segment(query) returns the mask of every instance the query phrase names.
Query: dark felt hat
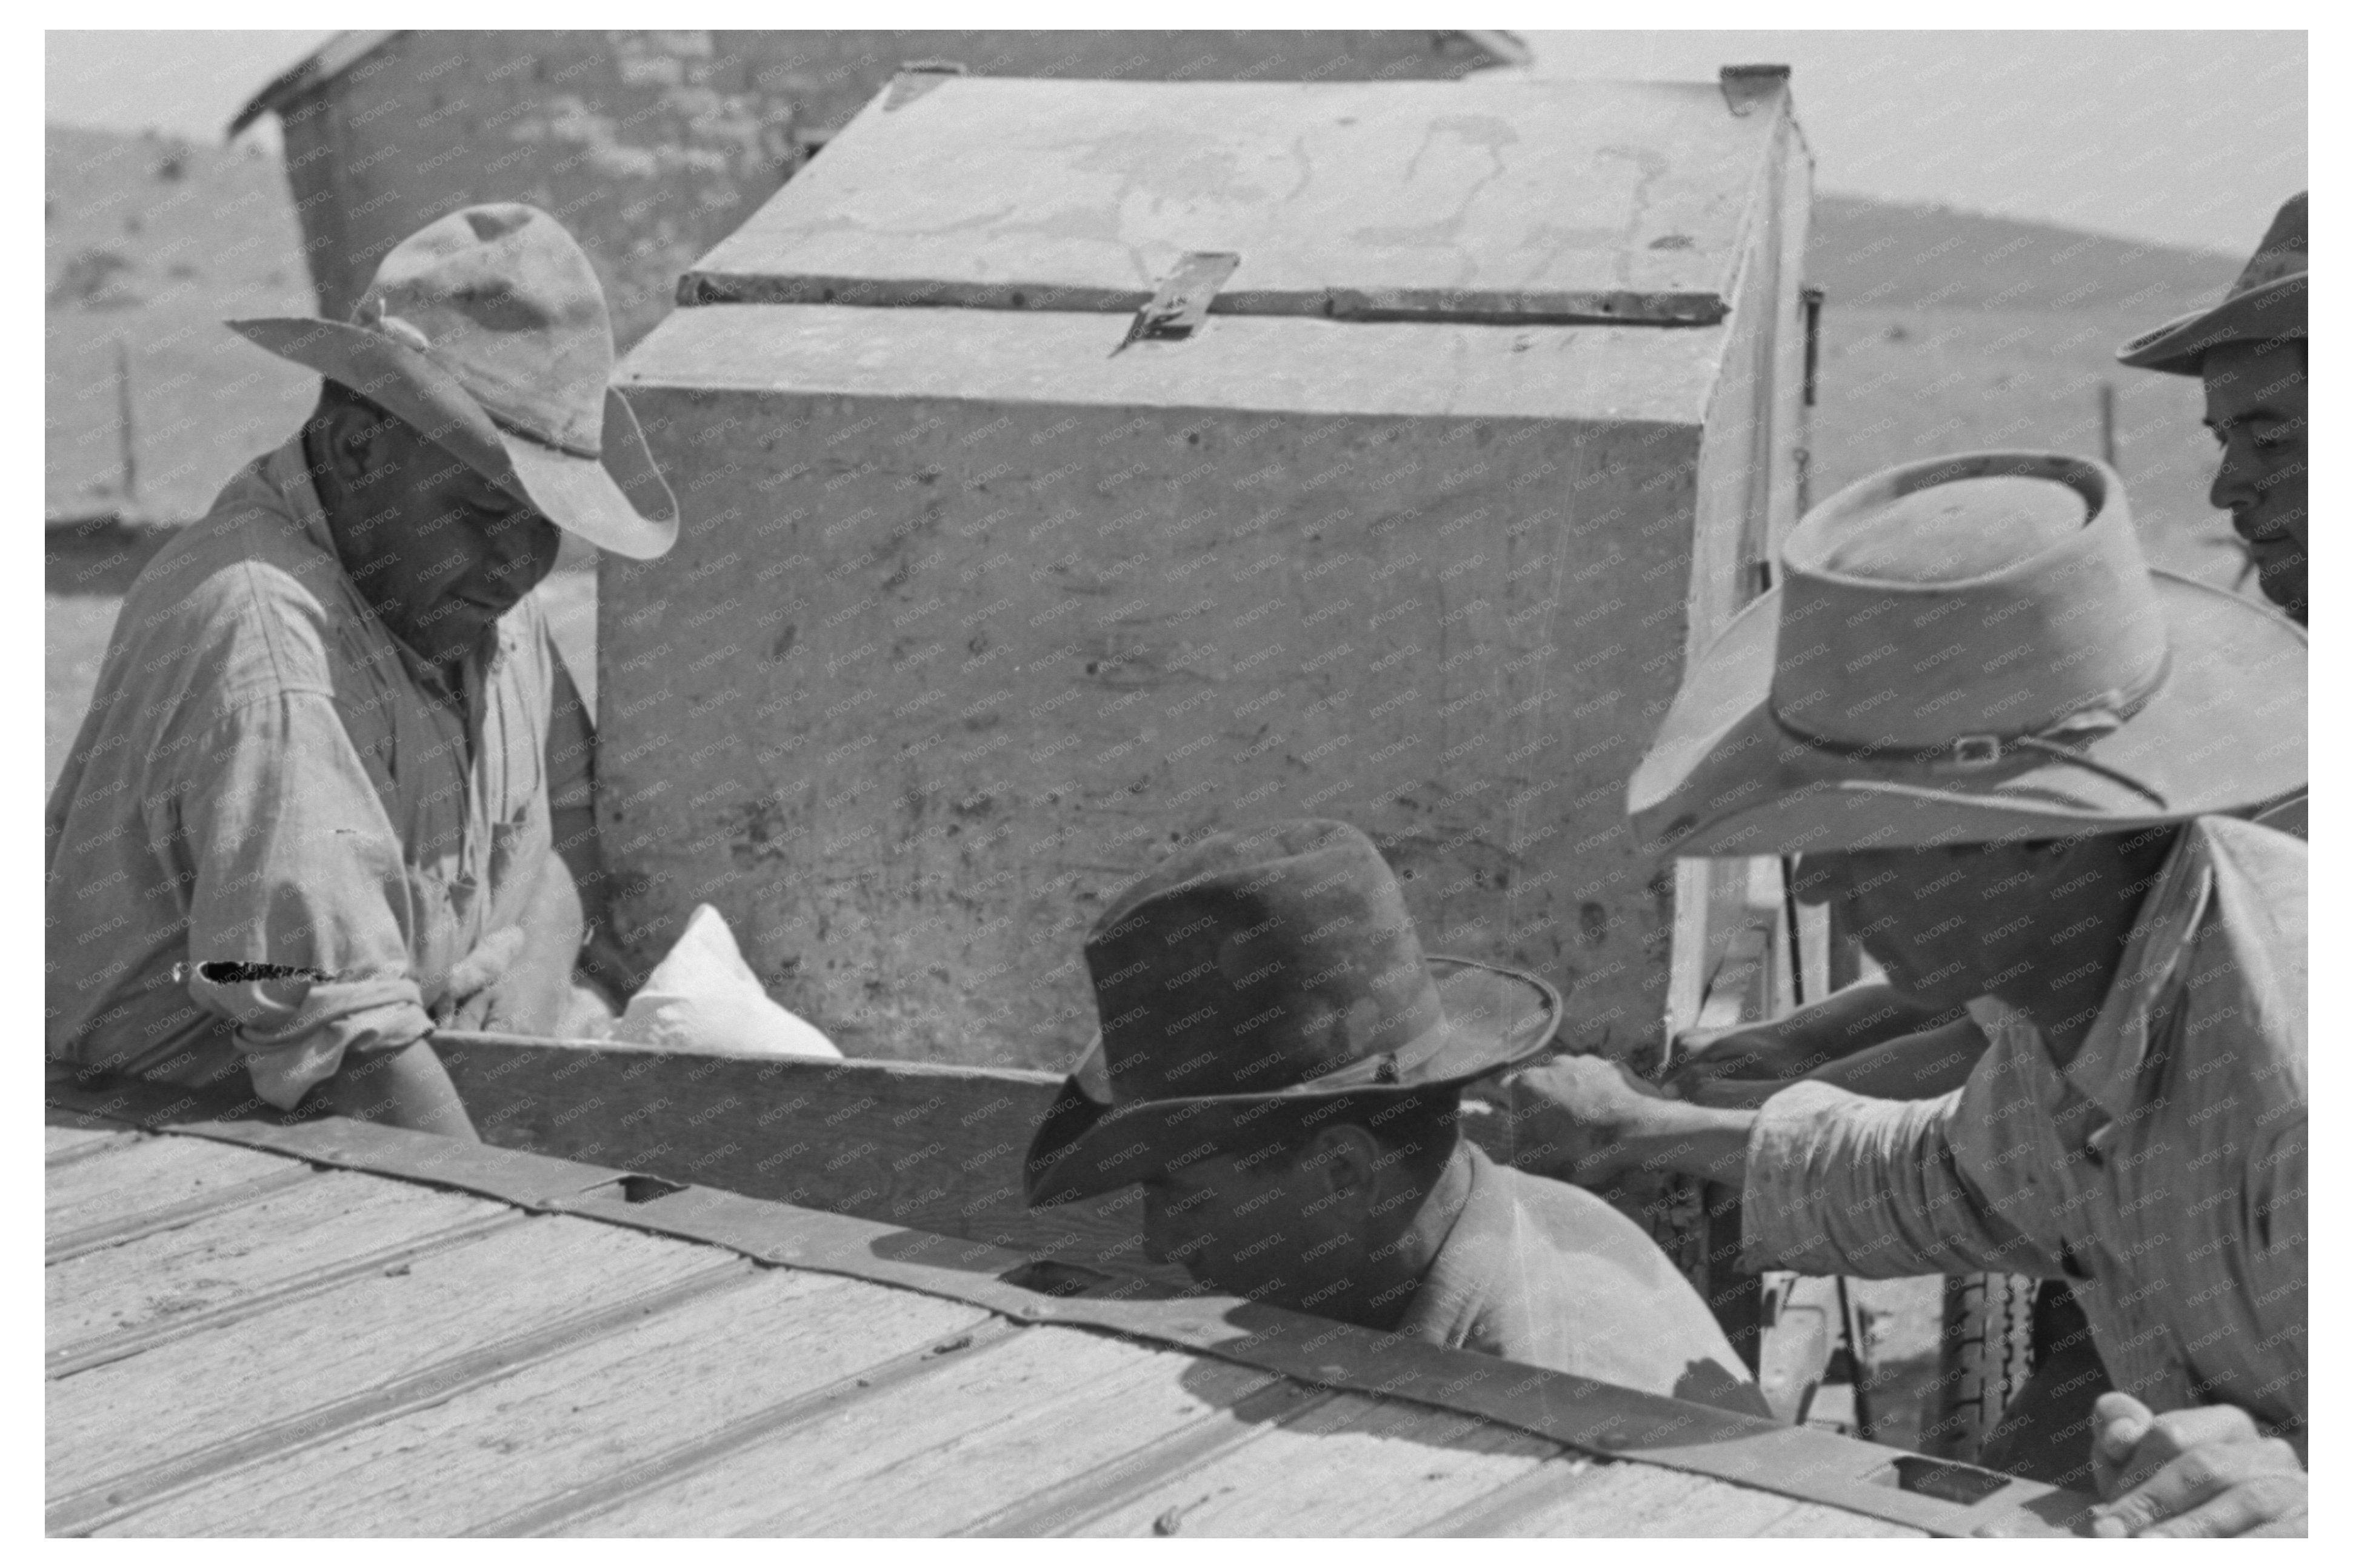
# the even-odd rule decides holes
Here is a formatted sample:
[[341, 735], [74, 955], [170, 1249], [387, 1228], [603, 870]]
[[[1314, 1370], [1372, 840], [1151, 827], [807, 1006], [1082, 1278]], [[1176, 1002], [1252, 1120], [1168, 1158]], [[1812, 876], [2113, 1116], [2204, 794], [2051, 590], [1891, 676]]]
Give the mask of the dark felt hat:
[[1198, 1152], [1217, 1124], [1258, 1106], [1310, 1105], [1345, 1097], [1388, 1100], [1455, 1088], [1536, 1056], [1552, 1041], [1563, 1012], [1558, 992], [1535, 976], [1472, 961], [1424, 955], [1396, 879], [1365, 834], [1339, 821], [1294, 819], [1251, 831], [1215, 835], [1180, 852], [1127, 889], [1091, 931], [1085, 949], [1102, 1028], [1032, 1139], [1024, 1193], [1032, 1207], [1085, 1197], [1149, 1177]]
[[2211, 349], [2233, 342], [2299, 339], [2306, 337], [2308, 284], [2307, 193], [2299, 192], [2283, 204], [2253, 257], [2221, 301], [2211, 309], [2189, 313], [2137, 336], [2117, 351], [2117, 359], [2128, 365], [2189, 375], [2200, 374], [2204, 355]]

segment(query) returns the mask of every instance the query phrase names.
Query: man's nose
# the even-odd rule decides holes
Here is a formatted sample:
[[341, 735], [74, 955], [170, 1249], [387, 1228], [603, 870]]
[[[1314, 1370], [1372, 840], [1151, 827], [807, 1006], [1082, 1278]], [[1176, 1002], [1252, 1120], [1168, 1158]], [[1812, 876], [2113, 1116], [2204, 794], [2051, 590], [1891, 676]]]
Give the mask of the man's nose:
[[2251, 522], [2244, 515], [2262, 498], [2254, 467], [2242, 437], [2235, 436], [2225, 444], [2209, 494], [2210, 505], [2231, 513], [2242, 534], [2250, 534]]

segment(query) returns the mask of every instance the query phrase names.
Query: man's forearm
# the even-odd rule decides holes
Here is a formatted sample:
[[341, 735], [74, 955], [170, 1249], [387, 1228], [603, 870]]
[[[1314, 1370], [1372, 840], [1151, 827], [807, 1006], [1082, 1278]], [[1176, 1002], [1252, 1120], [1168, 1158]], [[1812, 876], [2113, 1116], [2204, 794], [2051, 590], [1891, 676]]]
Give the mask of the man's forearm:
[[1674, 1172], [1738, 1188], [1744, 1182], [1747, 1146], [1757, 1112], [1748, 1109], [1712, 1107], [1662, 1099], [1647, 1104], [1641, 1125], [1621, 1134], [1620, 1146], [1633, 1167], [1654, 1172]]
[[334, 1076], [322, 1084], [318, 1092], [327, 1108], [339, 1115], [474, 1142], [480, 1137], [442, 1063], [429, 1043], [420, 1040], [395, 1050], [362, 1056], [349, 1054]]

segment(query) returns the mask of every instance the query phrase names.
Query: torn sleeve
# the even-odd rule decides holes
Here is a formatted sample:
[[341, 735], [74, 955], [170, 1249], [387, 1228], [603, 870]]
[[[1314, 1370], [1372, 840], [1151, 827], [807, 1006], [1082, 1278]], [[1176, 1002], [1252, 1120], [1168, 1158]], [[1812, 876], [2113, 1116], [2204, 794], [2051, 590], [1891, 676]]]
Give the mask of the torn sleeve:
[[[404, 920], [410, 893], [399, 840], [330, 697], [319, 692], [278, 692], [243, 704], [177, 749], [181, 764], [148, 806], [149, 829], [158, 853], [180, 866], [191, 889], [186, 988], [196, 1006], [230, 1022], [258, 1095], [281, 1109], [291, 1109], [311, 1086], [333, 1075], [347, 1050], [404, 1047], [431, 1029], [413, 969]], [[281, 973], [259, 976], [207, 964], [269, 965]], [[325, 980], [284, 974], [289, 969], [318, 972]]]

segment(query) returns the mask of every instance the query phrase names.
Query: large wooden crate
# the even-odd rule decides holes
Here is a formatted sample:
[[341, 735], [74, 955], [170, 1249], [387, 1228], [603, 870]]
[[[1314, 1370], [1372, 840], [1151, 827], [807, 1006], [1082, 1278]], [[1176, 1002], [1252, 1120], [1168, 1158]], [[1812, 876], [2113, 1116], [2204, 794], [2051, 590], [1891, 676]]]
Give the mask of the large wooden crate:
[[[1428, 947], [1535, 968], [1564, 988], [1577, 1040], [1630, 1056], [1693, 1020], [1749, 893], [1746, 875], [1653, 866], [1625, 828], [1623, 784], [1695, 649], [1751, 595], [1796, 494], [1802, 340], [1799, 276], [1810, 173], [1780, 71], [1700, 83], [1134, 84], [902, 77], [681, 286], [684, 303], [628, 357], [623, 376], [686, 512], [681, 542], [661, 562], [601, 566], [599, 802], [626, 935], [651, 956], [700, 901], [723, 909], [771, 990], [857, 1054], [1059, 1068], [1094, 1026], [1081, 941], [1116, 890], [1176, 841], [1289, 815], [1332, 815], [1366, 829], [1398, 869]], [[1189, 252], [1240, 257], [1197, 331], [1121, 345], [1135, 311]]]

